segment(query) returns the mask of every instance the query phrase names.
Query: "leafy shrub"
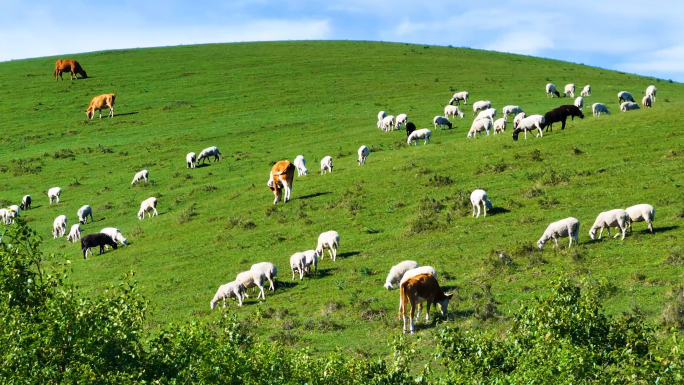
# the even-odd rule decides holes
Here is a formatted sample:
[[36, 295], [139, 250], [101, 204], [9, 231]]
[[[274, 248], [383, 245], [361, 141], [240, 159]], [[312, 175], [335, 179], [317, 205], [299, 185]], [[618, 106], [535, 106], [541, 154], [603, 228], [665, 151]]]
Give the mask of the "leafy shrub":
[[454, 183], [454, 181], [449, 177], [447, 176], [435, 175], [428, 180], [427, 186], [436, 187], [441, 187], [448, 186]]
[[195, 209], [196, 204], [193, 203], [191, 206], [186, 209], [182, 210], [178, 217], [176, 218], [177, 223], [182, 224], [186, 223], [190, 221], [196, 216], [198, 215]]
[[53, 154], [53, 158], [56, 159], [70, 159], [74, 160], [75, 156], [74, 152], [70, 149], [60, 149]]
[[530, 154], [530, 160], [539, 162], [543, 161], [543, 158], [541, 156], [541, 151], [538, 149], [534, 149]]
[[680, 285], [672, 291], [672, 298], [668, 302], [664, 308], [662, 316], [663, 325], [670, 327], [674, 327], [680, 330], [684, 329], [684, 286]]

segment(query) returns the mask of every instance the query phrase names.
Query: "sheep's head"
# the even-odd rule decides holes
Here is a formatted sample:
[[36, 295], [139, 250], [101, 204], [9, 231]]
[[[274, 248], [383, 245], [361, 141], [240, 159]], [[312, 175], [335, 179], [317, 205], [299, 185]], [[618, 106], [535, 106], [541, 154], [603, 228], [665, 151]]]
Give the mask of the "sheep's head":
[[488, 200], [488, 198], [485, 202], [487, 208], [491, 210], [493, 207], [491, 200]]
[[461, 112], [459, 115], [461, 118], [464, 118], [465, 114]]
[[127, 246], [127, 239], [125, 238], [121, 238], [121, 241], [124, 246]]
[[388, 291], [392, 289], [393, 287], [392, 283], [388, 282], [386, 282], [384, 286]]
[[210, 307], [212, 311], [215, 308], [216, 302], [214, 301], [210, 301]]
[[596, 235], [596, 230], [597, 232], [596, 228], [591, 228], [589, 232], [589, 234], [592, 240], [594, 240]]
[[117, 243], [115, 242], [113, 242], [109, 245], [112, 246], [115, 251], [118, 247]]
[[543, 237], [539, 239], [537, 243], [538, 248], [541, 250], [543, 249], [545, 242], [544, 237]]
[[145, 211], [141, 209], [138, 214], [138, 217], [141, 221], [144, 217]]
[[580, 119], [584, 119], [584, 115], [582, 111], [580, 110], [577, 115]]
[[513, 132], [512, 137], [514, 141], [517, 141], [518, 139], [518, 137], [520, 130], [516, 129]]
[[447, 125], [449, 128], [450, 129], [452, 129], [453, 125], [452, 123], [448, 122]]

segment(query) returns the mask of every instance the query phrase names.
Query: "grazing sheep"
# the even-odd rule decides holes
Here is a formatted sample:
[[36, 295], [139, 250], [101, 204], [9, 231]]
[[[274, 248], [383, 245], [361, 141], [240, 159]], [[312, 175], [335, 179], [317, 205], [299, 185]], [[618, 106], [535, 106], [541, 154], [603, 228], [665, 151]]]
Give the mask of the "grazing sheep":
[[539, 137], [543, 137], [542, 129], [545, 125], [545, 117], [541, 115], [531, 115], [520, 122], [516, 128], [513, 133], [513, 139], [517, 142], [520, 131], [525, 133], [525, 140], [526, 138], [526, 134], [529, 130], [534, 137], [533, 130], [538, 129]]
[[304, 253], [298, 252], [292, 255], [290, 259], [290, 265], [292, 273], [292, 278], [294, 281], [296, 272], [300, 277], [300, 281], [303, 280], [303, 276], [307, 268], [306, 263], [306, 257]]
[[226, 299], [231, 298], [237, 298], [238, 302], [238, 306], [242, 306], [243, 299], [245, 296], [245, 288], [242, 282], [236, 280], [227, 284], [220, 286], [210, 304], [210, 308], [213, 310], [218, 302], [223, 301], [223, 307], [225, 309]]
[[569, 95], [574, 98], [575, 96], [575, 85], [573, 84], [567, 84], [565, 87], [564, 93], [563, 96], [566, 97]]
[[305, 262], [304, 267], [306, 272], [309, 273], [310, 271], [311, 266], [313, 266], [315, 271], [316, 270], [317, 270], [318, 259], [319, 257], [318, 253], [314, 250], [308, 250], [302, 253], [305, 255]]
[[64, 215], [59, 215], [53, 222], [53, 238], [56, 238], [64, 236], [67, 226], [67, 217]]
[[78, 220], [80, 224], [86, 224], [89, 215], [91, 219], [91, 223], [94, 222], [94, 221], [92, 213], [92, 208], [88, 205], [83, 205], [77, 212], [77, 214]]
[[369, 149], [364, 145], [362, 145], [358, 150], [358, 165], [366, 164], [365, 163], [367, 158], [369, 154]]
[[[609, 211], [600, 213], [589, 232], [591, 239], [595, 239], [596, 232], [599, 228], [600, 231], [598, 239], [601, 239], [602, 233], [604, 229], [607, 229], [608, 235], [610, 237], [610, 227], [618, 227], [622, 234], [622, 240], [624, 240], [627, 227], [630, 221], [630, 216], [625, 210], [619, 209]], [[615, 237], [620, 236], [619, 232]]]
[[591, 87], [590, 85], [586, 85], [581, 92], [581, 95], [579, 95], [583, 97], [587, 97], [591, 96]]
[[518, 106], [510, 105], [503, 107], [502, 114], [504, 119], [507, 119], [508, 115], [516, 115], [525, 112]]
[[493, 122], [493, 118], [497, 116], [497, 110], [493, 108], [489, 108], [479, 113], [475, 120], [479, 120], [488, 118], [492, 120]]
[[485, 110], [491, 108], [491, 102], [487, 101], [479, 101], [473, 104], [473, 116], [475, 116], [476, 115], [478, 111]]
[[410, 270], [415, 269], [419, 267], [418, 263], [414, 261], [407, 260], [399, 263], [391, 268], [386, 280], [384, 287], [388, 290], [393, 289], [395, 285], [397, 285], [403, 277], [406, 272]]
[[23, 197], [22, 200], [20, 207], [23, 210], [30, 209], [32, 203], [32, 199], [30, 195], [27, 195]]
[[159, 215], [158, 214], [156, 207], [157, 207], [157, 198], [153, 197], [150, 197], [141, 203], [141, 206], [138, 215], [139, 220], [140, 220], [144, 219], [145, 213], [148, 213], [148, 217], [151, 218], [152, 214], [150, 213], [153, 211], [155, 216]]
[[[119, 229], [110, 227], [106, 228], [104, 228], [99, 232], [106, 234], [112, 238], [112, 240], [118, 244], [121, 244], [125, 246], [127, 245], [127, 239], [123, 237], [123, 236]], [[105, 249], [107, 249], [109, 245], [105, 245]]]
[[555, 94], [556, 97], [560, 97], [560, 93], [557, 90], [555, 85], [551, 83], [548, 83], [546, 86], [546, 90], [547, 98], [548, 98], [550, 94], [552, 99], [553, 98]]
[[488, 136], [491, 129], [493, 125], [492, 119], [486, 118], [488, 119], [475, 120], [472, 124], [468, 134], [467, 133], [467, 138], [472, 138], [479, 134], [480, 137], [482, 132], [486, 131], [487, 135]]
[[327, 172], [325, 171], [332, 173], [333, 167], [332, 161], [332, 157], [330, 156], [325, 156], [321, 161], [321, 174], [325, 174]]
[[576, 98], [574, 104], [577, 108], [582, 109], [583, 109], [584, 105], [584, 100], [582, 96], [580, 96]]
[[525, 119], [527, 116], [525, 112], [520, 112], [522, 113], [517, 114], [514, 119], [514, 127], [513, 125], [514, 130], [518, 128], [517, 127], [523, 119]]
[[97, 233], [93, 234], [88, 234], [81, 238], [81, 246], [83, 253], [84, 259], [88, 258], [87, 257], [87, 253], [89, 252], [93, 255], [92, 248], [99, 246], [100, 250], [100, 255], [104, 253], [104, 246], [108, 245], [112, 247], [116, 250], [118, 248], [117, 243], [113, 241], [109, 235], [102, 233]]
[[0, 208], [0, 220], [1, 220], [3, 224], [8, 224], [8, 210], [4, 208]]
[[388, 131], [394, 130], [394, 125], [395, 125], [394, 121], [394, 117], [393, 115], [389, 115], [384, 118], [383, 118], [381, 126], [382, 129], [387, 132]]
[[628, 225], [630, 230], [630, 235], [632, 232], [632, 223], [646, 221], [648, 224], [648, 228], [651, 233], [654, 234], [652, 223], [654, 219], [655, 212], [653, 206], [646, 204], [641, 204], [629, 207], [625, 210], [628, 214], [630, 218]]
[[59, 201], [61, 194], [61, 188], [57, 187], [52, 187], [54, 188], [49, 189], [47, 194], [50, 200], [50, 204], [52, 204], [56, 199], [56, 203], [59, 203]]
[[301, 155], [299, 155], [295, 158], [294, 162], [294, 166], [296, 167], [298, 174], [298, 176], [306, 175], [308, 174], [308, 170], [306, 167], [306, 162], [305, 158]]
[[70, 233], [66, 236], [67, 241], [68, 241], [72, 243], [76, 242], [76, 240], [80, 240], [81, 236], [81, 231], [80, 224], [75, 224], [71, 226]]
[[322, 261], [324, 258], [324, 250], [327, 249], [331, 258], [336, 262], [337, 251], [339, 247], [340, 241], [340, 235], [335, 231], [329, 231], [323, 233], [319, 235], [318, 240], [316, 251]]
[[[473, 217], [479, 218], [480, 212], [480, 205], [484, 213], [484, 217], [486, 217], [487, 208], [492, 209], [492, 204], [490, 200], [489, 200], [485, 191], [481, 189], [477, 189], [472, 192], [470, 198], [471, 203], [473, 207]], [[477, 217], [475, 212], [477, 208]]]
[[606, 106], [602, 103], [593, 103], [592, 108], [593, 116], [597, 117], [598, 116], [602, 113], [610, 115], [610, 112]]
[[8, 208], [8, 217], [11, 218], [12, 218], [11, 223], [14, 223], [14, 218], [19, 217], [20, 215], [20, 210], [21, 212], [20, 206], [16, 205], [10, 205]]
[[263, 272], [266, 278], [269, 282], [269, 290], [274, 291], [275, 287], [273, 282], [277, 277], [278, 273], [277, 272], [277, 267], [273, 263], [267, 262], [261, 262], [251, 266], [250, 270], [255, 270]]
[[4, 224], [10, 224], [14, 223], [14, 219], [17, 215], [17, 212], [13, 211], [12, 208], [1, 208], [0, 211], [0, 218]]
[[455, 101], [457, 106], [458, 104], [459, 106], [460, 100], [464, 101], [464, 104], [467, 105], [467, 100], [469, 96], [469, 92], [463, 91], [461, 92], [455, 93], [449, 103], [451, 106]]
[[452, 124], [448, 119], [447, 117], [441, 116], [435, 116], [433, 120], [433, 123], [436, 129], [439, 124], [440, 128], [440, 129], [444, 129], [445, 125], [449, 127], [449, 129], [452, 129], [453, 125]]
[[382, 120], [388, 115], [384, 112], [386, 111], [380, 111], [378, 114], [378, 121], [381, 122], [382, 122]]
[[655, 86], [651, 85], [647, 88], [646, 92], [646, 96], [651, 96], [652, 102], [655, 102], [656, 100], [657, 89]]
[[222, 155], [217, 147], [213, 146], [212, 146], [201, 151], [201, 152], [197, 158], [196, 163], [198, 165], [199, 165], [201, 160], [202, 164], [203, 164], [205, 159], [211, 161], [208, 157], [214, 156], [214, 162], [219, 161], [220, 157], [218, 156]]
[[549, 240], [553, 239], [555, 243], [555, 247], [558, 247], [558, 238], [565, 237], [570, 237], [569, 247], [572, 247], [573, 238], [577, 244], [578, 243], [578, 239], [580, 223], [576, 218], [570, 217], [559, 221], [551, 223], [547, 228], [540, 239], [538, 240], [537, 245], [539, 249], [543, 249], [544, 244]]
[[407, 122], [405, 129], [407, 135], [407, 139], [411, 134], [411, 133], [415, 131], [416, 129], [416, 128], [415, 124], [411, 122]]
[[407, 120], [407, 114], [400, 114], [396, 117], [395, 126], [398, 130], [401, 126], [406, 124]]
[[622, 103], [628, 101], [634, 102], [633, 96], [628, 92], [626, 91], [622, 91], [618, 93], [619, 103]]
[[139, 181], [140, 181], [144, 179], [146, 183], [148, 182], [148, 178], [149, 174], [147, 170], [143, 170], [137, 173], [136, 173], [131, 184], [132, 185]]
[[652, 106], [652, 100], [651, 96], [647, 95], [642, 98], [642, 104], [644, 108], [651, 108]]
[[[264, 272], [260, 270], [251, 270], [243, 272], [237, 274], [236, 281], [240, 281], [244, 286], [246, 290], [255, 286], [259, 288], [259, 293], [256, 299], [263, 298], [265, 301], [265, 295], [263, 286], [266, 280], [266, 276]], [[244, 296], [249, 297], [245, 292]]]
[[584, 115], [580, 108], [573, 105], [564, 105], [547, 112], [544, 116], [544, 124], [542, 127], [546, 126], [546, 131], [552, 130], [552, 126], [554, 123], [561, 122], [562, 124], [562, 129], [564, 130], [566, 123], [567, 117], [571, 117], [573, 121], [575, 116], [579, 117], [580, 119], [584, 119]]
[[624, 112], [632, 110], [636, 110], [640, 109], [640, 108], [636, 102], [625, 102], [621, 104], [620, 108], [622, 112]]
[[494, 134], [502, 133], [506, 131], [507, 125], [507, 120], [504, 118], [500, 118], [494, 122]]
[[295, 166], [286, 160], [284, 161], [277, 162], [272, 168], [269, 181], [267, 185], [275, 195], [274, 204], [277, 204], [283, 196], [284, 202], [289, 202], [293, 183]]
[[461, 117], [462, 119], [465, 116], [463, 112], [456, 106], [451, 105], [447, 105], [444, 110], [444, 116], [448, 118], [451, 114], [452, 117], [454, 117], [457, 115]]
[[186, 162], [187, 168], [195, 168], [195, 163], [197, 158], [196, 154], [197, 153], [191, 152], [186, 155]]
[[409, 136], [407, 140], [407, 144], [410, 146], [414, 141], [416, 146], [417, 146], [419, 139], [424, 139], [424, 145], [428, 143], [430, 139], [431, 135], [431, 131], [429, 129], [425, 128], [424, 129], [416, 130], [412, 132]]

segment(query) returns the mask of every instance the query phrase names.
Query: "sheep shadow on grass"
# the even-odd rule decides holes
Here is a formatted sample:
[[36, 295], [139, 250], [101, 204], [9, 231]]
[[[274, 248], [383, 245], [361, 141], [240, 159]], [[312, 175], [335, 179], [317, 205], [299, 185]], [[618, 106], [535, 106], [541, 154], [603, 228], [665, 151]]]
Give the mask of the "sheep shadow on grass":
[[209, 163], [203, 163], [195, 165], [195, 168], [200, 168], [209, 167], [212, 165]]
[[319, 192], [317, 193], [311, 194], [299, 197], [297, 198], [300, 199], [308, 199], [333, 193], [331, 192]]
[[490, 215], [505, 214], [510, 212], [510, 210], [500, 207], [493, 207], [493, 208], [488, 210], [488, 214]]
[[361, 254], [361, 252], [355, 251], [351, 252], [341, 253], [337, 255], [337, 258], [340, 258], [345, 259], [349, 257], [355, 256]]
[[298, 281], [294, 281], [288, 280], [289, 281], [276, 280], [278, 281], [274, 282], [276, 291], [279, 290], [286, 290], [291, 289], [297, 286], [299, 282]]
[[310, 276], [311, 278], [316, 279], [324, 278], [330, 275], [330, 273], [334, 270], [336, 270], [333, 268], [330, 268], [326, 269], [319, 269], [312, 272]]
[[[674, 226], [660, 227], [656, 228], [655, 226], [653, 229], [655, 234], [666, 232], [679, 228], [679, 226], [675, 225]], [[638, 232], [640, 233], [651, 234], [647, 227], [646, 229]]]

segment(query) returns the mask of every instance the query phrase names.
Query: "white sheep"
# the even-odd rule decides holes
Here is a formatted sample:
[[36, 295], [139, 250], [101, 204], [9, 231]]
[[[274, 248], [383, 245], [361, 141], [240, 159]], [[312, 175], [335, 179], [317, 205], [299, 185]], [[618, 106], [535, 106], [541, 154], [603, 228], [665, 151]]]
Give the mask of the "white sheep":
[[255, 270], [263, 272], [270, 285], [268, 290], [274, 291], [275, 287], [273, 282], [277, 277], [278, 273], [277, 272], [277, 267], [273, 263], [267, 262], [261, 262], [251, 266], [250, 270]]
[[30, 208], [32, 203], [32, 199], [30, 195], [25, 195], [22, 199], [21, 205], [20, 205], [22, 210], [28, 209]]
[[417, 147], [418, 142], [420, 139], [424, 139], [424, 145], [429, 143], [429, 141], [431, 136], [431, 132], [428, 128], [424, 128], [422, 129], [416, 130], [411, 133], [408, 137], [407, 139], [407, 143], [410, 147], [413, 141]]
[[304, 252], [303, 253], [305, 257], [305, 266], [304, 268], [307, 273], [311, 271], [310, 270], [311, 266], [313, 266], [315, 271], [316, 270], [317, 270], [318, 259], [319, 257], [318, 253], [314, 250], [308, 250]]
[[75, 242], [81, 238], [81, 231], [80, 224], [75, 224], [71, 226], [70, 233], [66, 236], [66, 240], [72, 243]]
[[387, 290], [391, 290], [394, 286], [398, 284], [406, 272], [419, 267], [418, 263], [414, 261], [407, 260], [399, 263], [391, 268], [389, 273], [386, 279], [386, 282], [384, 286]]
[[574, 104], [577, 108], [582, 109], [583, 109], [584, 105], [584, 100], [582, 96], [580, 96], [575, 99]]
[[575, 85], [573, 84], [568, 84], [565, 86], [564, 95], [562, 96], [567, 97], [568, 93], [571, 97], [575, 98]]
[[382, 122], [382, 121], [387, 115], [385, 111], [380, 111], [378, 114], [378, 121], [381, 122]]
[[4, 224], [8, 224], [8, 210], [4, 208], [0, 208], [0, 219]]
[[598, 117], [602, 113], [610, 115], [610, 112], [606, 106], [602, 103], [594, 103], [592, 106], [593, 117], [594, 116]]
[[514, 124], [513, 129], [515, 130], [522, 120], [526, 118], [527, 116], [525, 112], [521, 112], [516, 115], [514, 119]]
[[366, 160], [366, 159], [369, 155], [369, 149], [364, 145], [362, 145], [358, 150], [358, 165], [360, 165], [365, 164]]
[[570, 217], [559, 221], [551, 223], [547, 228], [540, 239], [538, 240], [537, 245], [539, 249], [543, 249], [544, 244], [549, 240], [553, 239], [555, 243], [555, 247], [558, 247], [558, 238], [565, 237], [570, 237], [570, 242], [568, 247], [572, 246], [573, 238], [577, 244], [578, 243], [578, 239], [580, 223], [576, 218]]
[[300, 278], [300, 281], [303, 280], [303, 276], [307, 269], [306, 262], [306, 258], [305, 254], [301, 252], [297, 252], [292, 255], [290, 259], [290, 265], [292, 273], [292, 279], [295, 280], [295, 274], [299, 274]]
[[632, 230], [632, 223], [645, 221], [648, 223], [648, 227], [649, 231], [653, 234], [654, 232], [653, 228], [652, 223], [654, 219], [655, 212], [653, 206], [646, 204], [640, 204], [633, 206], [629, 207], [625, 210], [628, 214], [630, 218], [629, 224], [628, 224], [631, 234]]
[[579, 95], [583, 97], [587, 97], [591, 96], [591, 87], [590, 85], [586, 85], [581, 92], [581, 95]]
[[[624, 240], [626, 230], [630, 220], [630, 215], [624, 210], [620, 209], [616, 209], [600, 213], [589, 232], [591, 239], [595, 239], [596, 232], [599, 228], [600, 231], [598, 239], [601, 239], [602, 233], [604, 229], [607, 229], [608, 235], [610, 237], [610, 227], [618, 227], [622, 234], [622, 240]], [[615, 237], [621, 236], [619, 232]]]
[[618, 93], [619, 103], [625, 102], [628, 101], [634, 102], [633, 96], [629, 92], [625, 91], [622, 91]]
[[88, 205], [83, 205], [77, 212], [77, 214], [78, 220], [80, 224], [86, 224], [88, 216], [90, 216], [91, 222], [95, 222], [94, 221], [92, 213], [92, 208]]
[[531, 116], [524, 118], [517, 126], [513, 133], [513, 139], [516, 140], [518, 139], [518, 135], [521, 131], [525, 133], [525, 140], [526, 138], [526, 134], [529, 130], [534, 137], [533, 129], [538, 129], [539, 137], [543, 137], [542, 129], [545, 125], [545, 117], [541, 115], [531, 115]]
[[394, 117], [393, 115], [389, 115], [382, 119], [382, 121], [381, 128], [385, 131], [389, 131], [394, 130], [394, 125], [395, 125], [394, 121]]
[[148, 213], [148, 215], [151, 219], [152, 214], [150, 213], [153, 211], [155, 216], [159, 215], [158, 214], [156, 207], [157, 207], [157, 198], [154, 197], [150, 197], [141, 203], [141, 206], [138, 215], [138, 217], [140, 220], [144, 219], [145, 213]]
[[316, 251], [322, 261], [324, 258], [324, 250], [327, 249], [331, 258], [336, 262], [337, 251], [339, 247], [340, 241], [340, 235], [335, 231], [328, 231], [319, 235], [318, 240]]
[[435, 116], [433, 120], [433, 123], [435, 127], [436, 130], [438, 125], [443, 130], [445, 125], [449, 127], [449, 129], [452, 129], [453, 125], [448, 119], [447, 117], [443, 116]]
[[321, 161], [321, 174], [326, 174], [324, 173], [328, 172], [332, 173], [333, 167], [332, 160], [333, 160], [331, 156], [325, 156]]
[[632, 110], [636, 110], [640, 109], [640, 108], [636, 102], [625, 102], [621, 104], [620, 108], [622, 112], [624, 112]]
[[454, 117], [457, 115], [461, 117], [462, 118], [464, 118], [464, 114], [457, 106], [451, 105], [447, 105], [444, 110], [444, 116], [448, 118], [451, 114], [452, 117]]
[[144, 178], [145, 182], [148, 182], [148, 178], [149, 174], [147, 170], [143, 170], [137, 173], [136, 173], [131, 184], [132, 185], [139, 181], [143, 180]]
[[[479, 218], [480, 212], [480, 205], [484, 213], [484, 217], [486, 217], [487, 209], [488, 208], [491, 210], [493, 206], [491, 202], [488, 198], [487, 193], [481, 189], [477, 189], [472, 192], [470, 198], [471, 203], [473, 208], [473, 217]], [[477, 217], [475, 213], [477, 209]]]
[[236, 280], [227, 284], [220, 286], [210, 304], [210, 308], [213, 310], [218, 302], [223, 301], [223, 306], [225, 309], [226, 299], [231, 298], [237, 298], [238, 302], [238, 306], [242, 306], [242, 302], [244, 297], [246, 296], [245, 292], [245, 288], [242, 282]]
[[493, 108], [489, 108], [485, 110], [480, 112], [475, 119], [476, 120], [486, 119], [488, 118], [492, 120], [492, 122], [497, 115], [497, 110]]
[[15, 205], [10, 205], [6, 210], [5, 218], [6, 220], [6, 224], [14, 224], [15, 222], [15, 218], [19, 217], [20, 213], [20, 209], [19, 206]]
[[656, 100], [657, 89], [655, 86], [651, 85], [647, 88], [646, 92], [646, 96], [651, 96], [652, 102], [655, 102]]
[[187, 168], [195, 168], [195, 164], [197, 157], [195, 152], [191, 152], [186, 155], [186, 162]]
[[525, 112], [518, 106], [512, 105], [508, 105], [503, 108], [502, 113], [503, 118], [506, 119], [508, 118], [508, 115], [514, 115], [514, 116]]
[[493, 125], [493, 121], [490, 119], [482, 119], [480, 120], [475, 120], [472, 124], [468, 134], [467, 133], [467, 138], [472, 138], [479, 134], [480, 137], [482, 132], [486, 131], [487, 135], [488, 136], [491, 129]]
[[[242, 282], [246, 290], [253, 287], [259, 287], [259, 293], [256, 299], [258, 300], [261, 296], [265, 301], [265, 295], [263, 286], [266, 280], [266, 276], [264, 272], [260, 270], [250, 270], [248, 271], [242, 272], [237, 275], [236, 281]], [[244, 296], [249, 297], [245, 292]]]
[[464, 104], [467, 105], [467, 100], [469, 96], [469, 93], [465, 91], [461, 91], [463, 92], [459, 92], [455, 93], [449, 103], [451, 106], [455, 101], [458, 106], [460, 102], [460, 100], [464, 101]]
[[502, 133], [506, 131], [507, 125], [507, 120], [504, 118], [500, 118], [494, 122], [493, 129], [494, 127], [494, 134]]
[[473, 104], [473, 116], [475, 116], [476, 115], [478, 111], [485, 110], [491, 108], [491, 102], [487, 101], [479, 101]]
[[298, 176], [306, 175], [308, 174], [308, 170], [306, 167], [306, 162], [305, 158], [301, 155], [297, 155], [293, 163], [297, 170], [298, 174]]
[[642, 98], [642, 106], [645, 108], [651, 108], [652, 106], [652, 97], [649, 95], [647, 95]]
[[197, 158], [196, 163], [198, 165], [199, 165], [201, 160], [203, 165], [205, 159], [210, 161], [209, 157], [214, 156], [214, 162], [219, 161], [220, 159], [219, 155], [222, 155], [217, 147], [213, 146], [205, 149], [201, 151], [201, 152]]
[[395, 127], [398, 129], [407, 123], [407, 114], [399, 114], [396, 118], [395, 123]]
[[62, 189], [58, 187], [54, 187], [49, 189], [47, 194], [50, 200], [50, 204], [52, 204], [56, 199], [56, 203], [59, 203], [59, 201]]
[[560, 97], [560, 93], [557, 90], [555, 85], [551, 83], [548, 83], [546, 86], [546, 90], [547, 98], [548, 98], [550, 94], [552, 99], [553, 98], [555, 94], [556, 97]]
[[[109, 236], [113, 241], [119, 243], [117, 244], [127, 245], [127, 240], [122, 234], [119, 229], [111, 227], [107, 227], [109, 228], [104, 228], [99, 232], [105, 234]], [[105, 249], [109, 249], [109, 245], [105, 245]]]
[[53, 222], [53, 238], [56, 238], [64, 236], [67, 226], [67, 217], [64, 215], [59, 215]]

